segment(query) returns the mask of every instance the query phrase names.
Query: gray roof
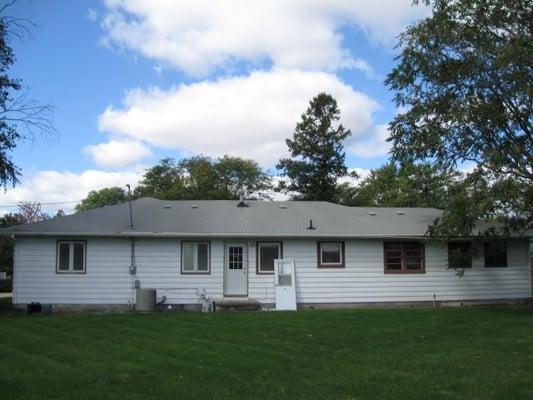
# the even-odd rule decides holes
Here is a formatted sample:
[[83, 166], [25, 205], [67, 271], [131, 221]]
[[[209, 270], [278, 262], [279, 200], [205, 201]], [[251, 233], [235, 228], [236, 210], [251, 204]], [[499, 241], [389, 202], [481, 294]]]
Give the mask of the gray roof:
[[[420, 237], [425, 235], [428, 227], [441, 214], [440, 210], [432, 208], [385, 208], [349, 207], [326, 202], [296, 201], [277, 202], [265, 201], [246, 201], [247, 207], [237, 207], [238, 201], [172, 201], [142, 198], [132, 202], [133, 214], [133, 230], [129, 229], [128, 203], [100, 208], [39, 222], [15, 226], [0, 230], [0, 234], [7, 234], [36, 236], [40, 235], [65, 236], [123, 236], [198, 237], [265, 237], [276, 238], [301, 237]], [[307, 229], [311, 219], [315, 229]]]
[[[321, 236], [370, 237], [410, 236], [423, 236], [434, 219], [440, 215], [441, 211], [431, 208], [371, 208], [349, 207], [326, 202], [296, 201], [277, 202], [265, 201], [245, 201], [246, 207], [237, 207], [238, 201], [217, 200], [213, 201], [169, 201], [150, 198], [142, 198], [132, 202], [133, 214], [133, 230], [129, 230], [129, 216], [127, 203], [104, 207], [35, 223], [14, 226], [0, 230], [3, 234], [26, 235], [104, 236], [170, 236], [183, 237], [206, 236], [245, 237], [317, 237]], [[311, 219], [315, 229], [307, 229]]]

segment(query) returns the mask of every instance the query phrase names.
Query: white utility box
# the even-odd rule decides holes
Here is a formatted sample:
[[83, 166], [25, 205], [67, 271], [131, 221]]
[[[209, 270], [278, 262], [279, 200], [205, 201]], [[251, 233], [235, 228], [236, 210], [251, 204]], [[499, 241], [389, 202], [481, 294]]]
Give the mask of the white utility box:
[[275, 282], [276, 310], [297, 310], [296, 295], [296, 287], [295, 264], [294, 260], [275, 260], [275, 276], [274, 274]]

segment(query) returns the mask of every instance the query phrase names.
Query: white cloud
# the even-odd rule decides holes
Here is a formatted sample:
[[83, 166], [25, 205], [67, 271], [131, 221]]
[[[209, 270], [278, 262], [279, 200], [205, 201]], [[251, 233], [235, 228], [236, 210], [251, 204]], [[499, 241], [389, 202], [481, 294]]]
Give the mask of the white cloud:
[[[5, 192], [0, 192], [0, 204], [5, 205], [17, 204], [22, 201], [28, 201], [44, 203], [64, 202], [61, 204], [42, 206], [47, 212], [54, 212], [61, 209], [68, 213], [73, 210], [76, 203], [63, 203], [77, 201], [86, 197], [89, 191], [114, 186], [124, 187], [125, 184], [131, 184], [134, 188], [142, 177], [143, 171], [141, 170], [118, 172], [109, 172], [97, 170], [87, 170], [80, 173], [75, 173], [67, 171], [44, 170], [29, 174], [23, 178], [21, 184]], [[2, 211], [13, 211], [3, 207]]]
[[363, 168], [356, 167], [354, 168], [349, 168], [348, 171], [350, 173], [354, 172], [359, 176], [356, 178], [349, 176], [343, 177], [338, 179], [338, 183], [340, 184], [344, 183], [348, 183], [354, 186], [358, 186], [360, 182], [369, 176], [371, 170]]
[[368, 137], [355, 140], [348, 148], [348, 152], [363, 158], [373, 158], [385, 155], [389, 152], [391, 145], [387, 140], [390, 135], [387, 124], [381, 124], [376, 126], [374, 132]]
[[167, 91], [154, 88], [148, 90], [138, 89], [129, 91], [124, 98], [122, 108], [108, 107], [99, 119], [99, 130], [148, 143], [153, 146], [215, 156], [226, 154], [242, 156], [254, 159], [266, 166], [272, 166], [287, 151], [285, 139], [291, 136], [297, 122], [307, 107], [310, 99], [320, 92], [329, 93], [337, 99], [341, 113], [341, 122], [352, 131], [353, 136], [357, 137], [373, 129], [372, 113], [380, 107], [375, 101], [328, 73], [277, 70], [270, 72], [255, 72], [245, 77], [235, 77], [177, 86]]
[[314, 70], [336, 69], [349, 66], [365, 70], [366, 66], [353, 59], [344, 42], [343, 28], [353, 28], [364, 32], [370, 40], [390, 46], [395, 36], [411, 21], [428, 13], [428, 9], [422, 6], [411, 7], [412, 0], [336, 0], [323, 1], [315, 0], [233, 0], [217, 1], [201, 0], [106, 0], [107, 11], [102, 22], [105, 43], [135, 50], [147, 57], [163, 62], [197, 76], [206, 75], [214, 69], [231, 67], [236, 61], [259, 63], [266, 61], [272, 62], [275, 67]]
[[147, 146], [140, 142], [128, 140], [112, 140], [108, 142], [95, 145], [86, 146], [83, 151], [90, 156], [97, 165], [105, 167], [116, 168], [122, 168], [140, 162], [140, 161], [153, 156], [152, 152]]

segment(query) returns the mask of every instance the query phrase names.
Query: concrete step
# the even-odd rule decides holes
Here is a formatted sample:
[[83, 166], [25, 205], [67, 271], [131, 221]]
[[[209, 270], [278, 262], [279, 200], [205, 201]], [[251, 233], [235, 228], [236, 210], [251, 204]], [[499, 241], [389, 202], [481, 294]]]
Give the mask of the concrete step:
[[224, 299], [220, 300], [214, 300], [214, 310], [217, 311], [259, 311], [261, 308], [261, 304], [255, 300], [249, 299]]

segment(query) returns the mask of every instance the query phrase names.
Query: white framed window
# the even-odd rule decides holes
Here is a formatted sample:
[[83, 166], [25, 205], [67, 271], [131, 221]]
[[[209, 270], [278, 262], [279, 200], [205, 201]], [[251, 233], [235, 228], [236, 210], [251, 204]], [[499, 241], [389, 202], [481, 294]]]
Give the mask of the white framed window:
[[344, 251], [344, 242], [339, 242], [326, 241], [317, 243], [318, 263], [319, 268], [345, 268]]
[[71, 241], [61, 240], [57, 242], [56, 259], [56, 273], [63, 273], [84, 274], [86, 271], [86, 241]]
[[282, 242], [257, 242], [257, 251], [256, 260], [257, 269], [256, 274], [274, 274], [274, 260], [282, 258]]
[[182, 241], [181, 244], [181, 274], [210, 274], [210, 242], [204, 242]]

